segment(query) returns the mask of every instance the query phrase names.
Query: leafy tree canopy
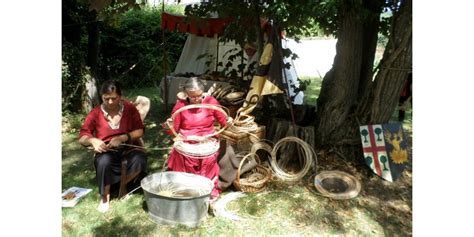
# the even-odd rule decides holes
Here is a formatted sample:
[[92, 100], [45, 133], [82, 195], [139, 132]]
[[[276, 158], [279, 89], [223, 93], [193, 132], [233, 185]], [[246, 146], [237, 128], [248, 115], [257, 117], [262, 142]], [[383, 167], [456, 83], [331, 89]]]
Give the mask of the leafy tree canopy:
[[191, 16], [210, 17], [217, 13], [219, 17], [230, 17], [234, 20], [227, 28], [222, 40], [226, 41], [230, 40], [234, 40], [242, 45], [246, 42], [255, 42], [257, 38], [257, 33], [258, 19], [271, 19], [278, 23], [281, 28], [284, 29], [287, 36], [298, 41], [303, 36], [322, 36], [335, 35], [341, 25], [338, 22], [338, 13], [341, 7], [346, 7], [357, 8], [361, 12], [360, 16], [362, 17], [370, 15], [366, 7], [363, 6], [369, 5], [373, 6], [371, 10], [379, 13], [386, 12], [385, 17], [381, 19], [381, 34], [388, 35], [392, 12], [397, 11], [400, 5], [400, 0], [388, 0], [384, 1], [376, 0], [369, 1], [355, 0], [243, 0], [215, 0], [209, 2], [198, 4], [188, 8], [186, 14]]

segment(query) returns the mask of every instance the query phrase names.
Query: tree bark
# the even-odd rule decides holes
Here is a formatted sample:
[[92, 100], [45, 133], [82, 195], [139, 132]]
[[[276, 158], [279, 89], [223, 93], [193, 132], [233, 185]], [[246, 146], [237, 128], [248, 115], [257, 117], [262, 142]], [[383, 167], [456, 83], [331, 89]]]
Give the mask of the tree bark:
[[87, 60], [87, 64], [90, 68], [91, 72], [94, 77], [96, 77], [97, 73], [98, 64], [99, 48], [99, 31], [98, 24], [96, 21], [92, 22], [87, 25], [88, 39], [88, 49]]
[[364, 6], [368, 11], [367, 17], [366, 17], [364, 22], [363, 43], [363, 53], [361, 69], [360, 78], [360, 83], [358, 91], [358, 97], [357, 101], [361, 100], [369, 88], [373, 78], [373, 69], [375, 57], [377, 46], [378, 37], [378, 33], [380, 29], [380, 14], [382, 10], [382, 1], [376, 0], [372, 0], [368, 1], [364, 1]]
[[323, 149], [327, 148], [342, 147], [348, 148], [344, 153], [354, 154], [353, 148], [360, 148], [359, 125], [383, 123], [388, 122], [397, 104], [400, 93], [408, 74], [411, 70], [412, 59], [411, 30], [411, 0], [403, 2], [399, 10], [395, 13], [389, 40], [378, 72], [373, 82], [373, 67], [376, 45], [377, 34], [379, 26], [378, 18], [382, 8], [373, 1], [365, 1], [365, 9], [369, 9], [372, 15], [362, 19], [355, 9], [347, 6], [342, 10], [342, 24], [338, 33], [337, 52], [332, 69], [328, 72], [324, 78], [317, 107], [316, 139], [318, 148]]
[[96, 20], [97, 19], [97, 15], [94, 11], [93, 16], [94, 21], [87, 25], [88, 39], [88, 45], [87, 64], [89, 67], [90, 76], [86, 76], [85, 83], [83, 94], [83, 109], [88, 111], [92, 108], [99, 103], [98, 93], [97, 89], [98, 67], [99, 50], [100, 38], [100, 33], [98, 23]]
[[393, 26], [387, 46], [380, 64], [379, 70], [371, 86], [373, 87], [364, 97], [357, 109], [357, 116], [360, 123], [365, 124], [375, 124], [388, 122], [398, 104], [398, 99], [408, 76], [412, 69], [412, 0], [407, 0], [402, 2], [399, 11], [395, 13]]
[[344, 122], [346, 121], [351, 109], [356, 101], [358, 96], [359, 81], [363, 56], [363, 22], [360, 17], [356, 8], [352, 6], [343, 6], [341, 10], [341, 26], [337, 36], [338, 40], [336, 46], [336, 54], [332, 68], [324, 77], [320, 94], [317, 103], [316, 142], [319, 146], [323, 146], [334, 143], [344, 135], [345, 131], [341, 128]]

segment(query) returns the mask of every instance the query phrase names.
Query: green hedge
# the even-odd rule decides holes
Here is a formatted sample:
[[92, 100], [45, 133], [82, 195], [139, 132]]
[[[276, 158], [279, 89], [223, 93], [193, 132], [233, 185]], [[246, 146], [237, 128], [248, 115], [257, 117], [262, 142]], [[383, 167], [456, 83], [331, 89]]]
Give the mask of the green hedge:
[[[133, 9], [121, 15], [111, 25], [102, 25], [101, 34], [101, 53], [99, 65], [100, 69], [100, 77], [102, 80], [111, 79], [119, 79], [125, 88], [146, 87], [159, 83], [163, 75], [163, 52], [161, 24], [161, 8], [149, 7], [142, 9]], [[165, 35], [168, 64], [168, 73], [175, 67], [186, 39], [186, 35], [181, 33], [171, 32], [166, 31]], [[183, 11], [182, 7], [178, 6], [168, 6], [165, 12], [179, 13]]]

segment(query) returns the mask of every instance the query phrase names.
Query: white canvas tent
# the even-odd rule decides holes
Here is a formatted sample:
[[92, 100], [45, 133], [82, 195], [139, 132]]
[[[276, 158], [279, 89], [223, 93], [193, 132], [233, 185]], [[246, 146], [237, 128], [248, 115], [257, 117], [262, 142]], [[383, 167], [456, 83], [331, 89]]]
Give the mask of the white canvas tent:
[[[173, 74], [174, 75], [189, 73], [199, 75], [203, 74], [207, 71], [213, 71], [215, 68], [216, 60], [211, 60], [207, 57], [204, 57], [197, 59], [200, 55], [206, 54], [213, 58], [218, 57], [218, 62], [223, 62], [224, 64], [228, 62], [228, 58], [230, 54], [225, 53], [235, 48], [240, 50], [240, 46], [232, 42], [223, 43], [218, 41], [217, 37], [212, 38], [206, 37], [200, 37], [189, 33], [187, 39], [182, 51], [178, 62]], [[290, 63], [291, 67], [290, 69], [285, 69], [284, 71], [289, 84], [294, 84], [297, 88], [300, 84], [297, 80], [297, 75], [293, 61], [291, 59], [285, 58], [283, 63]], [[295, 97], [293, 104], [303, 104], [304, 93], [301, 90]], [[250, 59], [245, 55], [248, 65], [257, 60], [255, 55]], [[233, 69], [237, 69], [237, 65], [240, 59], [234, 61]], [[295, 95], [293, 88], [290, 86], [289, 91], [291, 96]], [[287, 42], [283, 38], [282, 43], [283, 48], [285, 48]], [[207, 61], [211, 61], [209, 65], [205, 65]]]

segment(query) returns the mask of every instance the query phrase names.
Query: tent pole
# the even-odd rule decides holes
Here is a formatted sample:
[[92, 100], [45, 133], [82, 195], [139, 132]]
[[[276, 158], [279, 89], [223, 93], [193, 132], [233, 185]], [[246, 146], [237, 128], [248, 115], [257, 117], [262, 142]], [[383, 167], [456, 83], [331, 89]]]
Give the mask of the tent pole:
[[[164, 77], [161, 79], [164, 80], [164, 111], [165, 113], [168, 112], [168, 91], [167, 72], [167, 53], [164, 29], [162, 29], [162, 36], [163, 56], [163, 73]], [[162, 3], [162, 15], [165, 11], [165, 5], [164, 1], [166, 0], [163, 0]]]
[[293, 126], [296, 128], [295, 116], [294, 115], [293, 106], [289, 90], [290, 90], [290, 86], [286, 75], [283, 55], [282, 48], [281, 40], [282, 40], [279, 29], [279, 25], [275, 24], [273, 24], [274, 30], [277, 32], [273, 32], [277, 35], [277, 40], [276, 42], [278, 45], [280, 57], [279, 64], [280, 62], [280, 68], [284, 69], [282, 71], [283, 76], [282, 79], [284, 78], [284, 82], [286, 83], [287, 87], [285, 90], [287, 95], [288, 103], [289, 101], [290, 110]]
[[216, 59], [215, 68], [215, 72], [219, 71], [218, 70], [219, 54], [219, 43], [217, 34], [214, 35], [214, 36], [216, 40]]

